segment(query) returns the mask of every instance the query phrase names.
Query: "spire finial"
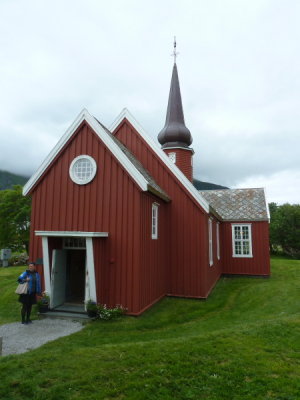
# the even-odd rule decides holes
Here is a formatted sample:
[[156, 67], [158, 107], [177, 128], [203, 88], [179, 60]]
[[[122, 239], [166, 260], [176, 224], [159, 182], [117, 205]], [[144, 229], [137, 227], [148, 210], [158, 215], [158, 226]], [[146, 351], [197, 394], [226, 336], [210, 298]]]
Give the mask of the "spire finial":
[[176, 47], [177, 45], [176, 40], [176, 36], [174, 36], [174, 39], [173, 48], [174, 46], [173, 53], [170, 55], [174, 57], [174, 64], [176, 64], [176, 58], [179, 53], [176, 51]]

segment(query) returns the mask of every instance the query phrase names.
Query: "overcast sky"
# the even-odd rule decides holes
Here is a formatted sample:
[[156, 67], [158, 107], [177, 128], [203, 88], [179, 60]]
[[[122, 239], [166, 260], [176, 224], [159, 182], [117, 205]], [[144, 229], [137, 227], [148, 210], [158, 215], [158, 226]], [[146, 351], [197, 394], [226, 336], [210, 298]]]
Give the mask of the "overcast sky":
[[177, 62], [186, 124], [193, 136], [194, 160], [194, 176], [199, 179], [232, 187], [266, 187], [268, 201], [300, 203], [300, 0], [264, 0], [126, 1], [0, 0], [0, 169], [30, 176], [35, 171], [77, 115], [84, 107], [108, 127], [123, 108], [127, 107], [151, 137], [155, 138], [164, 125], [173, 62], [171, 57], [173, 36], [176, 35], [179, 54]]

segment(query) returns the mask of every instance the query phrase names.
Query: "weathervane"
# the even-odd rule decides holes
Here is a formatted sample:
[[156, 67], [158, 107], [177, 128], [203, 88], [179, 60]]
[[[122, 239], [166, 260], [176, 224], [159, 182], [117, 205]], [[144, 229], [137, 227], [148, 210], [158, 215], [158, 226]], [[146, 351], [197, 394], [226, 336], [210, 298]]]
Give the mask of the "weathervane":
[[179, 53], [180, 52], [176, 52], [176, 47], [177, 45], [176, 40], [176, 36], [174, 36], [174, 43], [173, 45], [174, 49], [172, 54], [170, 55], [174, 57], [174, 64], [176, 64], [176, 58]]

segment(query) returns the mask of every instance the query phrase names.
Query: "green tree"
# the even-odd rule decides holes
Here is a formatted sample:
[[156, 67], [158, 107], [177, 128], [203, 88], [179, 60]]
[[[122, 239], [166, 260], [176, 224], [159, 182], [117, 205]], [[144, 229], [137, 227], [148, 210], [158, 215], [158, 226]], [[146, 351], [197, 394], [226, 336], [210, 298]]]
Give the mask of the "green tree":
[[280, 206], [276, 205], [276, 203], [270, 203], [269, 207], [270, 211], [271, 220], [270, 229], [270, 235], [271, 251], [275, 252], [281, 249], [285, 254], [293, 257], [294, 258], [300, 258], [300, 205], [296, 204], [292, 205], [288, 203]]
[[21, 250], [25, 248], [28, 253], [29, 246], [30, 215], [31, 211], [31, 198], [22, 196], [22, 186], [16, 185], [11, 189], [0, 191], [0, 248], [10, 248], [14, 250]]

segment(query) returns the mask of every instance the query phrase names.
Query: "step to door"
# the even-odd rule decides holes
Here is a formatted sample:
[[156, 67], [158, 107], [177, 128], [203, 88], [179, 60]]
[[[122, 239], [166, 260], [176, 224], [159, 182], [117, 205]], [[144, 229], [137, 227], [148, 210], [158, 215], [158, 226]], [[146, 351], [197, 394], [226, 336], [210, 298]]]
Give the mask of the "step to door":
[[49, 311], [45, 313], [38, 313], [39, 318], [45, 318], [60, 319], [64, 319], [82, 322], [89, 321], [92, 319], [85, 313], [80, 313], [57, 311]]
[[77, 313], [81, 314], [85, 313], [85, 310], [84, 305], [77, 305], [67, 304], [63, 304], [63, 305], [55, 307], [53, 310], [53, 312], [62, 312], [73, 313]]

